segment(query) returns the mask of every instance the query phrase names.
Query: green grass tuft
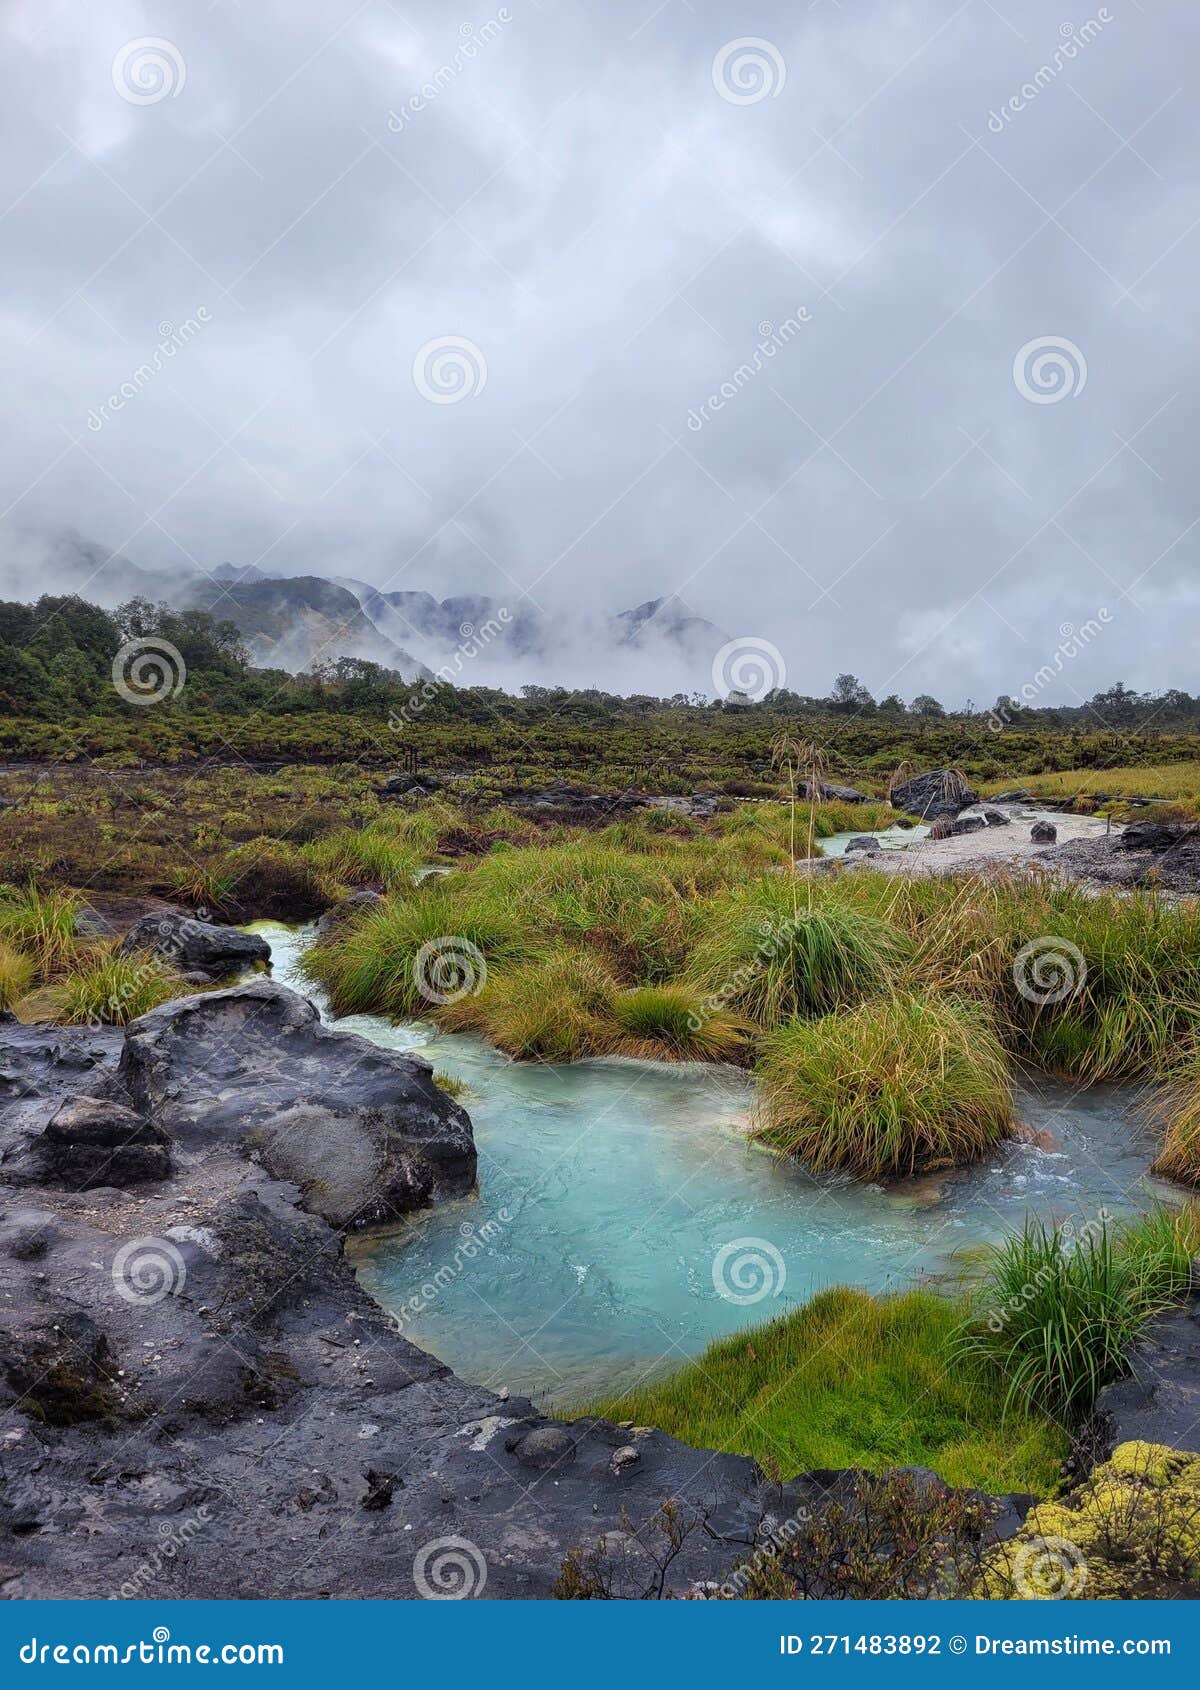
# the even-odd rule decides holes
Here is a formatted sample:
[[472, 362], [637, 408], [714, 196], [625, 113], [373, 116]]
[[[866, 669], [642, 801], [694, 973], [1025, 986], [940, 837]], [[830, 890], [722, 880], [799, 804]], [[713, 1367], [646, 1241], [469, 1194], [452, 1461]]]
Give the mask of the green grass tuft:
[[1008, 1063], [983, 1008], [972, 1003], [898, 993], [814, 1022], [792, 1022], [766, 1038], [760, 1065], [759, 1136], [780, 1151], [797, 1157], [815, 1172], [845, 1171], [864, 1178], [900, 1176], [976, 1160], [1009, 1131], [1013, 1116]]

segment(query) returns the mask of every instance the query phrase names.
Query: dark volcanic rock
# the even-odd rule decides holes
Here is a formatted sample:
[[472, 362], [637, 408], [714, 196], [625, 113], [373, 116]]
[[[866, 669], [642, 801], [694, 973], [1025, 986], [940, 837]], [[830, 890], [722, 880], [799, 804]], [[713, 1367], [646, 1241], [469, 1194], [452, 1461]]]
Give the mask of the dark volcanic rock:
[[950, 830], [952, 835], [963, 835], [984, 830], [988, 825], [982, 815], [972, 815], [970, 816], [961, 816], [953, 821]]
[[264, 978], [242, 987], [173, 1000], [137, 1020], [128, 1028], [119, 1074], [135, 1105], [187, 1146], [230, 1138], [249, 1144], [271, 1172], [300, 1186], [305, 1205], [339, 1227], [375, 1225], [440, 1197], [467, 1192], [475, 1181], [475, 1153], [469, 1118], [433, 1081], [431, 1066], [419, 1057], [386, 1050], [358, 1036], [326, 1029], [310, 1001]]
[[1040, 819], [1031, 826], [1030, 837], [1032, 842], [1051, 844], [1057, 842], [1057, 829], [1054, 824]]
[[261, 936], [243, 933], [232, 927], [220, 926], [182, 915], [163, 914], [143, 917], [131, 928], [121, 945], [122, 955], [148, 950], [161, 957], [182, 973], [201, 975], [213, 980], [248, 969], [257, 963], [267, 963], [270, 957], [269, 945]]
[[[867, 795], [855, 788], [826, 781], [818, 781], [818, 800], [843, 802], [851, 804], [867, 802]], [[797, 782], [796, 792], [798, 796], [805, 798], [809, 797], [810, 785], [808, 781]]]
[[1200, 848], [1200, 823], [1148, 822], [1135, 822], [1125, 827], [1120, 837], [1122, 848], [1128, 850], [1165, 852], [1181, 847]]
[[890, 800], [892, 806], [924, 820], [930, 821], [943, 815], [955, 816], [963, 809], [978, 802], [978, 795], [949, 770], [936, 770], [913, 777], [910, 781], [891, 787]]
[[401, 773], [388, 778], [376, 791], [379, 796], [389, 798], [407, 797], [420, 798], [432, 795], [441, 790], [444, 782], [429, 774]]
[[[24, 1164], [29, 1182], [63, 1186], [76, 1192], [98, 1187], [122, 1187], [168, 1177], [171, 1167], [167, 1138], [163, 1130], [115, 1100], [81, 1096], [66, 1100], [56, 1109], [44, 1129], [29, 1142]], [[11, 1177], [21, 1178], [15, 1167], [11, 1170], [6, 1157], [3, 1171]]]
[[318, 937], [323, 937], [332, 932], [348, 919], [373, 909], [383, 902], [381, 894], [369, 889], [359, 889], [334, 905], [321, 916], [317, 926]]
[[1200, 840], [1185, 840], [1165, 851], [1125, 849], [1122, 835], [1113, 834], [1057, 844], [1040, 855], [1037, 861], [1050, 865], [1069, 878], [1097, 885], [1133, 888], [1152, 888], [1183, 894], [1200, 894]]
[[850, 839], [845, 848], [847, 854], [854, 852], [861, 852], [867, 854], [878, 854], [882, 848], [878, 840], [872, 836], [866, 835], [859, 835]]
[[1195, 1296], [1185, 1305], [1160, 1315], [1135, 1345], [1129, 1359], [1132, 1376], [1102, 1388], [1096, 1399], [1092, 1428], [1092, 1459], [1104, 1460], [1116, 1446], [1129, 1441], [1144, 1441], [1192, 1451], [1200, 1442], [1200, 1301]]
[[983, 805], [981, 811], [982, 816], [987, 826], [1008, 826], [1012, 822], [1007, 813], [993, 806]]
[[534, 820], [562, 822], [580, 825], [602, 824], [632, 810], [649, 806], [652, 802], [647, 796], [626, 792], [604, 792], [564, 783], [538, 789], [514, 788], [503, 793], [503, 803]]

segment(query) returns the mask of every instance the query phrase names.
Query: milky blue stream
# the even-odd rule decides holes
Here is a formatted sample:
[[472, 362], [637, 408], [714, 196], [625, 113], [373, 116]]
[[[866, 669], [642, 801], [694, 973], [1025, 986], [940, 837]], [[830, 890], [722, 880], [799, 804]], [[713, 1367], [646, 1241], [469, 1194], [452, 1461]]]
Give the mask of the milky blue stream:
[[[752, 1086], [741, 1070], [604, 1059], [557, 1067], [513, 1063], [475, 1037], [441, 1034], [429, 1024], [393, 1025], [378, 1016], [353, 1016], [335, 1023], [389, 1048], [419, 1050], [433, 1065], [463, 1081], [479, 1152], [479, 1193], [423, 1213], [401, 1227], [352, 1246], [360, 1278], [380, 1303], [402, 1316], [405, 1333], [469, 1380], [563, 1404], [618, 1390], [678, 1366], [716, 1337], [777, 1315], [829, 1283], [848, 1282], [876, 1291], [954, 1270], [954, 1254], [1019, 1227], [1026, 1210], [1060, 1218], [1128, 1214], [1168, 1190], [1146, 1176], [1156, 1137], [1135, 1114], [1130, 1094], [1104, 1087], [1080, 1094], [1048, 1082], [1018, 1092], [1018, 1119], [1052, 1138], [1052, 1149], [1013, 1143], [980, 1166], [894, 1188], [813, 1178], [749, 1145], [738, 1129], [752, 1103]], [[296, 972], [313, 932], [263, 921], [255, 926], [271, 943], [274, 978], [321, 1001]]]

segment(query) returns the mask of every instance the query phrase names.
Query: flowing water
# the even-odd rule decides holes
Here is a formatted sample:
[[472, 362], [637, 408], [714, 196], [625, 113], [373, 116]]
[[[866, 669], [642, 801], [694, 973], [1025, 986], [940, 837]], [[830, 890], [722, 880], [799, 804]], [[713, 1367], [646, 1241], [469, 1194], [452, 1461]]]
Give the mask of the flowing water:
[[[560, 1066], [515, 1063], [473, 1036], [442, 1034], [428, 1024], [394, 1025], [377, 1016], [352, 1016], [335, 1023], [392, 1049], [414, 1050], [468, 1086], [462, 1101], [472, 1117], [479, 1154], [478, 1194], [423, 1212], [401, 1227], [353, 1243], [357, 1273], [373, 1295], [400, 1318], [406, 1335], [474, 1382], [559, 1403], [579, 1402], [676, 1368], [715, 1338], [792, 1308], [821, 1286], [845, 1281], [877, 1291], [953, 1271], [955, 1254], [1018, 1228], [1028, 1208], [1048, 1218], [1116, 1216], [1144, 1207], [1160, 1189], [1146, 1174], [1156, 1143], [1125, 1092], [1100, 1087], [1081, 1093], [1048, 1082], [1018, 1090], [1018, 1119], [1042, 1136], [1042, 1146], [1011, 1142], [980, 1166], [885, 1188], [813, 1177], [751, 1146], [740, 1129], [752, 1102], [752, 1085], [739, 1069], [607, 1059]], [[263, 921], [255, 926], [271, 943], [274, 978], [321, 1001], [296, 971], [313, 931]]]

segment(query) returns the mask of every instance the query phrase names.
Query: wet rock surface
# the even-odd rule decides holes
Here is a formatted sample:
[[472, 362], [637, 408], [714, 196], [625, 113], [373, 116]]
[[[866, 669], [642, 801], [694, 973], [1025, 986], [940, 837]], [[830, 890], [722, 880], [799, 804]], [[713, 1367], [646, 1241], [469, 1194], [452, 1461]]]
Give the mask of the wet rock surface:
[[1102, 1461], [1118, 1446], [1130, 1442], [1163, 1445], [1173, 1449], [1192, 1450], [1200, 1443], [1200, 1295], [1194, 1293], [1188, 1302], [1159, 1316], [1135, 1346], [1130, 1358], [1130, 1376], [1102, 1389], [1097, 1397], [1090, 1432], [1089, 1458]]
[[181, 914], [162, 913], [143, 916], [130, 928], [120, 947], [122, 954], [149, 952], [161, 957], [182, 973], [216, 980], [269, 961], [269, 945], [258, 935], [245, 933], [233, 927], [221, 926]]
[[1123, 833], [1061, 843], [1040, 854], [1039, 861], [1049, 864], [1068, 877], [1098, 886], [1135, 889], [1152, 888], [1182, 894], [1200, 893], [1200, 837], [1182, 839], [1164, 849], [1146, 845], [1129, 847], [1124, 842], [1130, 828]]
[[978, 802], [978, 795], [949, 770], [935, 770], [914, 777], [905, 783], [893, 784], [888, 799], [894, 807], [927, 822], [942, 816], [956, 817], [960, 811]]
[[[548, 1597], [570, 1549], [651, 1526], [669, 1500], [695, 1524], [670, 1572], [675, 1591], [720, 1581], [761, 1543], [765, 1523], [835, 1495], [845, 1475], [808, 1475], [781, 1489], [745, 1458], [692, 1449], [658, 1431], [588, 1418], [566, 1423], [540, 1416], [527, 1401], [467, 1384], [405, 1339], [359, 1285], [343, 1251], [343, 1230], [364, 1211], [407, 1209], [469, 1190], [475, 1170], [469, 1118], [434, 1087], [425, 1063], [321, 1027], [307, 1000], [265, 981], [167, 1004], [126, 1029], [53, 1031], [0, 1022], [0, 1588], [6, 1597], [417, 1597], [440, 1593], [460, 1574], [484, 1598]], [[998, 1502], [997, 1536], [1020, 1523]], [[141, 1160], [148, 1148], [165, 1151], [168, 1167]]]

